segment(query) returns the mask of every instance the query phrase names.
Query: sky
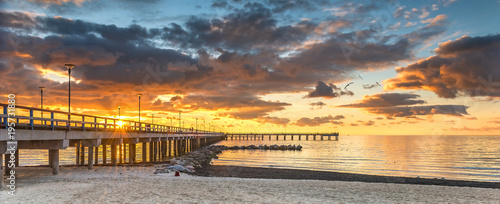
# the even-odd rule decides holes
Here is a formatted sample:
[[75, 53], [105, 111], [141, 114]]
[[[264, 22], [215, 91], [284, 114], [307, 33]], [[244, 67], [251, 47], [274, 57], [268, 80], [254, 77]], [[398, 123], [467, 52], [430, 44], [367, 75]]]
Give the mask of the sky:
[[71, 112], [117, 118], [119, 105], [122, 119], [138, 120], [138, 93], [142, 94], [141, 101], [141, 120], [165, 125], [178, 124], [180, 114], [185, 128], [195, 127], [230, 132], [330, 132], [339, 131], [341, 135], [498, 135], [500, 131], [500, 26], [500, 0], [471, 1], [460, 0], [416, 1], [381, 1], [271, 0], [255, 1], [233, 0], [200, 1], [120, 0], [45, 0], [9, 1], [1, 0], [0, 5], [0, 101], [7, 104], [7, 94], [15, 93], [17, 105], [40, 107], [40, 86], [46, 87], [44, 93], [44, 108], [67, 111], [68, 105], [68, 73], [64, 63], [76, 64], [71, 74]]

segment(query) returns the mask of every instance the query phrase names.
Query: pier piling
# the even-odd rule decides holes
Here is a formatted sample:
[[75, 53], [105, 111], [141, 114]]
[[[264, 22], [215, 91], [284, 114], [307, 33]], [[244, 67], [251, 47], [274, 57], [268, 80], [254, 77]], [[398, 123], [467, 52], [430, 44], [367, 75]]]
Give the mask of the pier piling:
[[115, 144], [111, 145], [111, 163], [113, 166], [117, 166], [117, 145], [113, 145]]
[[0, 190], [3, 189], [4, 185], [4, 181], [3, 176], [4, 175], [3, 168], [3, 154], [0, 154]]
[[94, 157], [93, 152], [94, 148], [90, 146], [88, 148], [88, 169], [91, 170], [93, 169], [93, 159]]
[[102, 151], [103, 159], [102, 157], [103, 162], [102, 163], [103, 165], [107, 164], [107, 150], [106, 145], [102, 145]]
[[58, 175], [59, 171], [59, 149], [51, 149], [50, 151], [49, 149], [49, 154], [52, 155], [52, 162], [50, 166], [52, 167], [52, 174], [54, 175]]

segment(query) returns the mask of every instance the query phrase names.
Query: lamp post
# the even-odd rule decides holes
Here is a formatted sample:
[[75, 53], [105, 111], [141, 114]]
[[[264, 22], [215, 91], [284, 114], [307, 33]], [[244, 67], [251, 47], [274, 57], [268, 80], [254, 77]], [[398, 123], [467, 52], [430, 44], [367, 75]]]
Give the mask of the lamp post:
[[42, 108], [41, 114], [41, 118], [43, 118], [43, 90], [46, 88], [44, 87], [37, 87], [40, 89], [41, 99], [41, 110]]
[[121, 113], [120, 112], [121, 106], [118, 106], [119, 118], [120, 121], [121, 119]]
[[179, 131], [181, 128], [181, 112], [179, 112]]
[[70, 79], [71, 79], [70, 73], [71, 75], [71, 70], [73, 69], [75, 65], [71, 64], [65, 64], [65, 66], [68, 70], [68, 83], [69, 87], [68, 96], [68, 126], [68, 130], [70, 130], [71, 124], [70, 126], [71, 112], [71, 105], [70, 101], [71, 89], [71, 83]]
[[140, 102], [142, 94], [138, 94], [139, 102], [139, 132], [141, 129], [141, 113], [140, 115], [141, 111], [140, 106]]
[[198, 132], [198, 125], [197, 127], [198, 118], [196, 118], [196, 132]]

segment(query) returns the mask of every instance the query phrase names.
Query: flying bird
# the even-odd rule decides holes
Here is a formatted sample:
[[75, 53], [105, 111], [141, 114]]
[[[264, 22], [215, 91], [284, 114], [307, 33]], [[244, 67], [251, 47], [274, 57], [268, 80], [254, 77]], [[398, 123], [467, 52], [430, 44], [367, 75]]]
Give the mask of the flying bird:
[[350, 85], [355, 83], [353, 82], [351, 82], [347, 84], [344, 88], [344, 90]]
[[376, 83], [378, 86], [382, 86], [377, 82]]
[[357, 74], [360, 79], [364, 80], [359, 74], [358, 72]]

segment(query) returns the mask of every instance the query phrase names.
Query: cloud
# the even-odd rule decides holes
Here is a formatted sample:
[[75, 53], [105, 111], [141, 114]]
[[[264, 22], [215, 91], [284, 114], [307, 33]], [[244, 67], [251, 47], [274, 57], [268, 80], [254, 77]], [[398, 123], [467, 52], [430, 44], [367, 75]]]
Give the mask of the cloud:
[[468, 114], [466, 110], [469, 107], [462, 105], [438, 105], [416, 106], [414, 105], [426, 103], [424, 100], [416, 100], [420, 95], [405, 93], [384, 93], [382, 94], [377, 94], [369, 96], [364, 96], [362, 100], [357, 103], [337, 106], [339, 107], [356, 108], [361, 108], [372, 114], [384, 115], [388, 118], [399, 117], [414, 117], [420, 115], [430, 115], [441, 114], [461, 117]]
[[28, 1], [37, 3], [42, 4], [51, 4], [60, 5], [58, 6], [69, 3], [74, 3], [76, 5], [81, 6], [84, 1], [85, 3], [85, 0], [28, 0]]
[[432, 11], [440, 10], [439, 9], [439, 8], [437, 4], [432, 4]]
[[336, 87], [335, 85], [331, 84], [328, 85], [321, 81], [318, 81], [317, 85], [313, 91], [309, 92], [309, 94], [305, 97], [308, 98], [320, 97], [327, 98], [332, 98], [339, 97], [343, 95], [348, 95], [352, 96], [355, 94], [351, 91], [342, 91], [341, 88]]
[[320, 101], [319, 102], [315, 102], [308, 104], [312, 106], [311, 108], [313, 111], [315, 107], [319, 107], [316, 109], [321, 109], [323, 106], [328, 105]]
[[353, 107], [360, 108], [383, 107], [390, 107], [404, 105], [411, 105], [422, 104], [426, 102], [422, 100], [414, 100], [420, 96], [416, 94], [402, 93], [380, 93], [382, 94], [368, 95], [364, 96], [362, 100], [357, 103], [346, 105], [341, 105], [337, 107]]
[[423, 10], [422, 8], [422, 14], [418, 17], [421, 19], [423, 19], [427, 17], [430, 13], [424, 8]]
[[447, 15], [443, 14], [439, 14], [441, 15], [437, 15], [436, 17], [427, 19], [422, 21], [422, 23], [430, 23], [430, 25], [438, 25], [443, 23], [446, 22], [447, 18], [448, 18]]
[[500, 69], [497, 68], [500, 61], [498, 54], [500, 51], [500, 34], [480, 37], [474, 37], [464, 36], [454, 41], [448, 41], [442, 44], [435, 50], [436, 55], [409, 65], [405, 67], [398, 67], [396, 70], [399, 74], [394, 78], [386, 80], [384, 90], [409, 89], [422, 89], [431, 91], [444, 98], [454, 98], [459, 95], [480, 96], [489, 96], [496, 97], [500, 96]]
[[343, 123], [339, 121], [336, 120], [340, 120], [346, 118], [342, 115], [338, 115], [334, 116], [328, 115], [330, 116], [321, 117], [317, 117], [311, 118], [303, 117], [296, 121], [294, 124], [295, 125], [303, 127], [304, 126], [311, 126], [309, 127], [319, 126], [326, 123], [341, 124]]

